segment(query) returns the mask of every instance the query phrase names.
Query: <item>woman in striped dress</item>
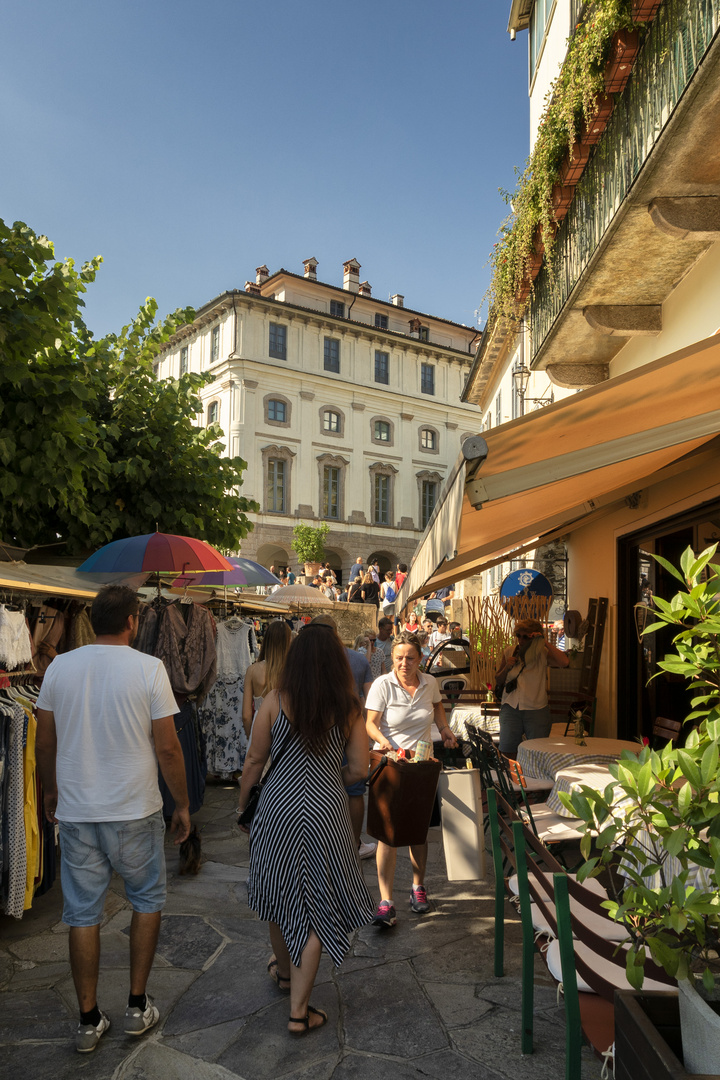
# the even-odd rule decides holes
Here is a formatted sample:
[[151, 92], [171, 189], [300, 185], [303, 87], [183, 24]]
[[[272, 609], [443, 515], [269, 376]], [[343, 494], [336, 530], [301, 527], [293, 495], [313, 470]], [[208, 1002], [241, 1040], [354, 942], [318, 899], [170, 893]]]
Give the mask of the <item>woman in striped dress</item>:
[[[290, 994], [289, 1033], [301, 1036], [327, 1022], [327, 1015], [309, 1004], [323, 947], [338, 966], [348, 949], [348, 933], [373, 919], [374, 907], [361, 874], [350, 821], [345, 787], [366, 777], [369, 757], [366, 731], [346, 654], [332, 626], [311, 624], [302, 630], [290, 647], [278, 690], [267, 695], [256, 717], [241, 784], [240, 806], [242, 810], [270, 755], [273, 761], [250, 830], [249, 904], [268, 923], [274, 952], [267, 969], [281, 991]], [[342, 767], [343, 750], [348, 764]]]

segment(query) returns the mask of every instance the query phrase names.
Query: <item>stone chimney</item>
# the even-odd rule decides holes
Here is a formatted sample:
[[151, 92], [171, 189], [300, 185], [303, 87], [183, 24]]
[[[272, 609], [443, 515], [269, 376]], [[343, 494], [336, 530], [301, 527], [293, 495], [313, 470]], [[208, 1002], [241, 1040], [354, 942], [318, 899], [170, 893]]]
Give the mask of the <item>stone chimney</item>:
[[401, 294], [394, 294], [391, 298], [392, 305], [403, 308], [404, 304], [404, 296]]
[[261, 295], [261, 291], [260, 287], [257, 283], [249, 281], [245, 281], [245, 292], [255, 295]]
[[356, 259], [351, 259], [343, 264], [344, 277], [343, 280], [343, 289], [356, 293], [359, 291], [359, 270], [361, 266]]
[[371, 286], [367, 281], [365, 281], [361, 283], [360, 282], [358, 290], [360, 295], [366, 297], [372, 297]]
[[409, 336], [413, 338], [419, 339], [420, 335], [420, 328], [421, 324], [419, 318], [414, 318], [409, 321]]
[[304, 278], [314, 281], [317, 281], [317, 270], [318, 260], [313, 257], [303, 261], [304, 271]]
[[260, 285], [269, 279], [269, 271], [267, 266], [263, 265], [256, 269], [256, 283]]

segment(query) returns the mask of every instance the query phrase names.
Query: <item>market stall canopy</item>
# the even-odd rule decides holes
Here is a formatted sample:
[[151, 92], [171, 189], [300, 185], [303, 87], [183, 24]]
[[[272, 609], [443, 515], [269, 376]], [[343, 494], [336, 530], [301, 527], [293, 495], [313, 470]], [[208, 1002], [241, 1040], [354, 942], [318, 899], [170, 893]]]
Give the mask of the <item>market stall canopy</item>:
[[[93, 600], [104, 582], [95, 580], [86, 574], [79, 574], [75, 569], [62, 566], [29, 564], [21, 561], [9, 563], [5, 562], [0, 563], [0, 588], [43, 595]], [[147, 574], [131, 576], [117, 572], [116, 574], [101, 574], [102, 578], [121, 582], [136, 588], [145, 581]]]
[[288, 607], [297, 610], [307, 607], [334, 607], [334, 601], [328, 599], [322, 591], [316, 588], [296, 583], [279, 589], [264, 598], [266, 605], [278, 605]]
[[[690, 468], [693, 460], [686, 458], [720, 433], [720, 356], [720, 338], [713, 337], [483, 434], [487, 454], [467, 463], [460, 457], [452, 484], [448, 486], [424, 537], [398, 600], [400, 608], [414, 597], [477, 573], [510, 552], [533, 546], [554, 531], [557, 535], [579, 525], [605, 505], [635, 491], [641, 481], [685, 458]], [[461, 507], [455, 538], [447, 533], [459, 502]], [[435, 561], [436, 554], [446, 552], [448, 557]], [[447, 514], [442, 513], [446, 502], [452, 502]]]

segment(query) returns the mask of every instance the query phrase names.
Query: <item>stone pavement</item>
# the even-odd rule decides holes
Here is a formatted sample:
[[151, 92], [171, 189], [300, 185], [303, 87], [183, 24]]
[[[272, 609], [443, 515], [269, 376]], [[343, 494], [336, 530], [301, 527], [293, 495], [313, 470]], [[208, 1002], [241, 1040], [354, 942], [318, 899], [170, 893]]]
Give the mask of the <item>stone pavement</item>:
[[[161, 1024], [139, 1040], [126, 1036], [121, 1029], [128, 989], [128, 927], [131, 913], [120, 882], [114, 882], [104, 913], [99, 1002], [114, 1024], [93, 1054], [79, 1056], [73, 1048], [77, 1009], [67, 955], [67, 928], [61, 921], [61, 893], [59, 883], [18, 921], [0, 915], [0, 1055], [3, 1075], [18, 1080], [67, 1080], [78, 1076], [91, 1080], [299, 1080], [408, 1080], [419, 1077], [441, 1080], [560, 1080], [564, 1075], [564, 1013], [540, 960], [536, 965], [535, 1053], [524, 1058], [520, 1053], [520, 929], [517, 917], [507, 926], [505, 977], [493, 977], [492, 883], [449, 883], [445, 878], [439, 829], [432, 829], [427, 887], [434, 904], [432, 914], [420, 918], [409, 911], [410, 866], [405, 852], [398, 858], [398, 926], [393, 930], [361, 928], [342, 967], [336, 971], [324, 957], [312, 1001], [330, 1013], [327, 1027], [302, 1039], [287, 1036], [288, 998], [280, 995], [265, 972], [270, 950], [267, 929], [246, 906], [247, 838], [235, 828], [236, 786], [208, 786], [205, 805], [194, 819], [202, 829], [204, 863], [198, 877], [177, 877], [176, 848], [167, 847], [169, 896], [149, 989], [161, 1011]], [[599, 1080], [601, 1064], [585, 1049], [582, 1080]], [[362, 863], [372, 896], [378, 895], [373, 859]]]

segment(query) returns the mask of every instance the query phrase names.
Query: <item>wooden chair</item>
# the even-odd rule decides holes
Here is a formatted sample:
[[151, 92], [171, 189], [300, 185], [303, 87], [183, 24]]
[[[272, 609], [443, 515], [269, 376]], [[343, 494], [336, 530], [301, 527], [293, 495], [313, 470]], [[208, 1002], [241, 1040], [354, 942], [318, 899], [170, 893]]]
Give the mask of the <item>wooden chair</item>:
[[668, 742], [675, 743], [680, 733], [682, 726], [681, 721], [658, 716], [654, 721], [652, 733], [653, 747], [659, 749], [666, 745]]
[[[614, 994], [616, 989], [629, 989], [625, 974], [626, 952], [621, 943], [627, 936], [622, 926], [611, 921], [602, 907], [602, 898], [564, 872], [547, 849], [520, 820], [512, 824], [523, 932], [522, 1051], [532, 1053], [532, 977], [535, 933], [532, 921], [531, 902], [539, 909], [546, 924], [556, 935], [545, 955], [551, 975], [562, 980], [566, 1013], [566, 1080], [579, 1080], [581, 1073], [580, 1055], [583, 1035], [601, 1059], [611, 1056], [614, 1039]], [[675, 982], [648, 960], [645, 967], [647, 989], [666, 989]], [[553, 952], [558, 953], [560, 971], [553, 965]]]
[[594, 729], [597, 698], [576, 690], [562, 690], [550, 689], [548, 693], [548, 702], [550, 709], [551, 719], [554, 724], [561, 723], [565, 725], [565, 736], [574, 732], [574, 720], [572, 715], [573, 709], [582, 709], [586, 732], [592, 736]]

